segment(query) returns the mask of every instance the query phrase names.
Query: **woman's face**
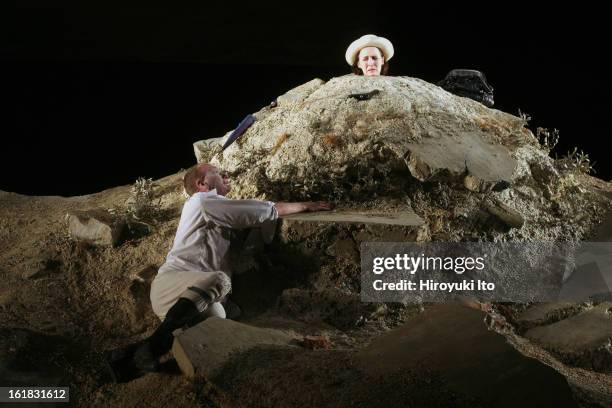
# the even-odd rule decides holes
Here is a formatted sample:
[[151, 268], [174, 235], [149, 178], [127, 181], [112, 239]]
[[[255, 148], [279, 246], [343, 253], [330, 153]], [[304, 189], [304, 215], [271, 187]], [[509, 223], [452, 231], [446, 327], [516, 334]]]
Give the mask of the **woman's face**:
[[358, 57], [358, 62], [357, 66], [362, 70], [364, 76], [379, 76], [381, 72], [382, 67], [384, 63], [384, 58], [380, 50], [376, 47], [365, 47], [360, 50]]

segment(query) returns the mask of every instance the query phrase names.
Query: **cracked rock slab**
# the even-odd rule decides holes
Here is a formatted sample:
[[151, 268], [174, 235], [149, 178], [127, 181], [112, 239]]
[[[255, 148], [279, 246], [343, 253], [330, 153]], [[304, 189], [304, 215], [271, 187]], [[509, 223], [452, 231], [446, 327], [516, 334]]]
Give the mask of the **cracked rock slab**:
[[471, 176], [471, 181], [467, 185], [474, 191], [486, 191], [492, 188], [499, 182], [510, 182], [517, 162], [511, 157], [508, 149], [501, 145], [495, 145], [486, 141], [481, 132], [471, 132], [461, 132], [455, 135], [438, 134], [434, 137], [423, 137], [419, 143], [412, 143], [408, 144], [407, 166], [414, 177], [422, 181], [427, 180], [445, 172], [451, 175], [459, 176], [463, 174]]
[[[570, 390], [564, 378], [549, 367], [535, 360], [522, 355], [506, 342], [503, 337], [487, 329], [481, 312], [450, 303], [436, 305], [410, 320], [403, 326], [387, 332], [359, 351], [356, 356], [357, 363], [370, 373], [393, 375], [398, 372], [404, 372], [414, 367], [423, 367], [440, 373], [449, 387], [479, 398], [483, 406], [507, 407], [520, 406], [536, 406], [575, 407]], [[532, 378], [538, 378], [537, 384]]]
[[557, 321], [568, 315], [574, 315], [576, 311], [581, 310], [576, 304], [565, 302], [555, 303], [551, 302], [549, 303], [542, 303], [533, 305], [526, 309], [523, 313], [518, 316], [517, 321], [521, 324], [531, 325], [542, 324], [552, 320]]
[[179, 334], [175, 338], [172, 350], [174, 356], [183, 373], [191, 378], [198, 374], [210, 378], [217, 374], [230, 359], [238, 354], [260, 346], [288, 346], [295, 340], [294, 336], [280, 330], [259, 328], [227, 319], [212, 317], [199, 324]]
[[554, 349], [563, 352], [579, 353], [584, 351], [598, 348], [606, 345], [612, 337], [612, 313], [609, 312], [612, 307], [612, 302], [606, 302], [574, 316], [549, 325], [532, 328], [525, 333], [525, 337], [549, 349]]

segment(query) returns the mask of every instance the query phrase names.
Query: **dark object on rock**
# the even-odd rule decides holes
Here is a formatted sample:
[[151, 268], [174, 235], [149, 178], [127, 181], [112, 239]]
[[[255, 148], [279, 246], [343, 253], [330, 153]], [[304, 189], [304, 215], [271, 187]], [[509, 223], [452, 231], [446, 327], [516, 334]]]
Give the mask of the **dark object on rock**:
[[371, 99], [374, 96], [380, 93], [380, 92], [381, 91], [376, 89], [372, 91], [367, 93], [363, 93], [351, 94], [348, 97], [353, 98], [359, 101], [363, 101]]
[[492, 107], [494, 104], [493, 86], [489, 85], [484, 74], [478, 70], [460, 69], [454, 69], [447, 74], [443, 80], [436, 84], [449, 92], [462, 97], [466, 97], [482, 103], [488, 107]]
[[228, 138], [222, 148], [223, 151], [232, 144], [236, 140], [255, 122], [256, 118], [252, 115], [248, 114], [240, 123]]
[[493, 186], [492, 191], [498, 192], [503, 191], [509, 188], [510, 187], [510, 183], [507, 181], [504, 180], [500, 181]]
[[332, 346], [330, 341], [327, 337], [323, 336], [305, 336], [302, 341], [302, 346], [309, 349], [327, 349], [325, 350], [331, 349]]

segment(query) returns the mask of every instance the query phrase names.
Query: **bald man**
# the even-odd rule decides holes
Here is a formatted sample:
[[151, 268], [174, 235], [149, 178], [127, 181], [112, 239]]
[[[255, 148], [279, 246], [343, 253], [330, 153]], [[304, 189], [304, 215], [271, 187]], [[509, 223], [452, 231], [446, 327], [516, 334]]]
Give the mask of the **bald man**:
[[173, 339], [173, 331], [184, 326], [190, 326], [210, 316], [226, 317], [221, 302], [231, 289], [230, 244], [228, 229], [239, 229], [271, 226], [279, 216], [308, 211], [330, 210], [330, 204], [322, 202], [301, 202], [287, 203], [256, 200], [232, 200], [225, 197], [231, 190], [229, 175], [212, 165], [203, 163], [189, 168], [184, 177], [184, 189], [191, 197], [185, 202], [172, 248], [152, 284], [150, 293], [153, 311], [163, 321], [156, 331], [145, 341], [108, 353], [106, 361], [115, 382], [121, 382], [147, 371], [158, 371], [160, 358], [170, 350]]

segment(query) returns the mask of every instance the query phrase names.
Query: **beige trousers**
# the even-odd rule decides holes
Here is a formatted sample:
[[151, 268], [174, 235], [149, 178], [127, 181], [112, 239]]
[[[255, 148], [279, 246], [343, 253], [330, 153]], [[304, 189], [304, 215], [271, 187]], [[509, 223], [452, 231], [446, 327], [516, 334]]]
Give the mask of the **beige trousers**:
[[[157, 275], [152, 283], [151, 288], [150, 296], [153, 312], [162, 320], [164, 320], [167, 312], [181, 297], [186, 298], [194, 302], [199, 311], [206, 317], [214, 316], [225, 318], [226, 314], [224, 309], [220, 302], [229, 292], [231, 288], [230, 278], [225, 273], [220, 271], [212, 272], [190, 271], [167, 271]], [[201, 296], [202, 292], [206, 293], [208, 298], [214, 301], [210, 304]]]

